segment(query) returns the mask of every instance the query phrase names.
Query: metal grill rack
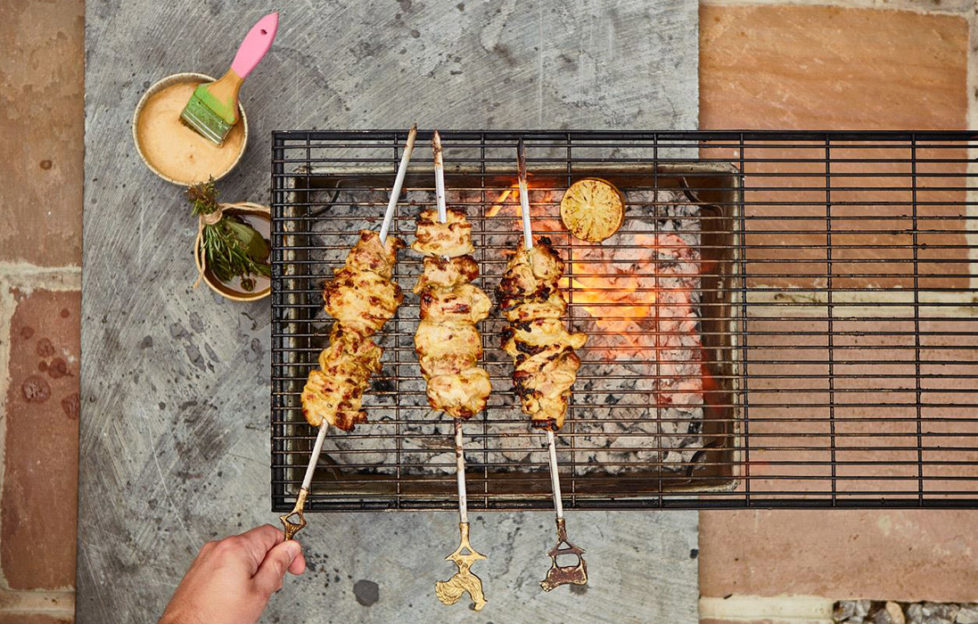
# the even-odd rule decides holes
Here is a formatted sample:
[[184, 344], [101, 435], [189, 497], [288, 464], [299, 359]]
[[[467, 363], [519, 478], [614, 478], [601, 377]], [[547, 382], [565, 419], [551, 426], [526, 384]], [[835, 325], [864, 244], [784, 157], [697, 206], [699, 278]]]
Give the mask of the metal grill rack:
[[[972, 263], [978, 247], [978, 132], [751, 132], [443, 131], [449, 203], [465, 208], [472, 223], [482, 287], [491, 294], [519, 232], [515, 179], [515, 145], [520, 136], [526, 141], [535, 231], [550, 235], [567, 261], [568, 323], [591, 335], [558, 449], [566, 507], [584, 509], [762, 507], [978, 507], [978, 265]], [[329, 330], [321, 308], [321, 284], [342, 261], [361, 227], [378, 228], [406, 131], [275, 131], [272, 152], [273, 217], [271, 469], [273, 509], [291, 509], [315, 434], [300, 414], [299, 393]], [[385, 363], [364, 400], [371, 421], [350, 433], [331, 430], [306, 510], [425, 509], [455, 508], [451, 423], [427, 408], [412, 341], [419, 306], [409, 291], [421, 269], [418, 255], [404, 251], [396, 273], [406, 302], [380, 336]], [[497, 349], [501, 323], [496, 312], [480, 326], [494, 390], [488, 409], [465, 424], [470, 509], [549, 509], [551, 505], [543, 436], [531, 431], [511, 392], [509, 359]], [[623, 230], [601, 245], [582, 244], [563, 231], [558, 214], [561, 193], [575, 180], [589, 176], [605, 177], [625, 193], [628, 206]], [[434, 201], [428, 132], [421, 131], [393, 232], [411, 241], [416, 213]]]

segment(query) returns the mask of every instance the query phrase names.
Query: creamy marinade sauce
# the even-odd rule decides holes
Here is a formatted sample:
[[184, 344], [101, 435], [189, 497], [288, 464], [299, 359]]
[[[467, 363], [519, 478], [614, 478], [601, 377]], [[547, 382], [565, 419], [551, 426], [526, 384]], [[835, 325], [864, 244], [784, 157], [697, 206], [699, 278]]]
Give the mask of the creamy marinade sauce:
[[221, 147], [216, 146], [180, 121], [180, 115], [199, 83], [194, 82], [172, 84], [150, 97], [139, 116], [137, 123], [137, 135], [144, 157], [163, 175], [179, 182], [189, 184], [205, 181], [211, 176], [217, 178], [230, 169], [243, 147], [243, 131], [241, 122], [234, 125]]

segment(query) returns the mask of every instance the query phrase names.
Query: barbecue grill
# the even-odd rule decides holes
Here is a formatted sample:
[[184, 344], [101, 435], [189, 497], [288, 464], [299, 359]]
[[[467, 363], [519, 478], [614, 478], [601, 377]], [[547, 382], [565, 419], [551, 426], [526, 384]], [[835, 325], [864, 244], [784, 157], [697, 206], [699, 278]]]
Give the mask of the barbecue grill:
[[[974, 293], [978, 271], [970, 264], [978, 239], [976, 132], [743, 132], [443, 131], [449, 204], [465, 209], [472, 224], [482, 288], [491, 293], [520, 234], [512, 153], [520, 137], [526, 145], [535, 231], [551, 238], [567, 262], [568, 324], [591, 335], [558, 446], [565, 507], [583, 509], [763, 507], [978, 507], [978, 310]], [[271, 465], [273, 510], [292, 509], [316, 434], [302, 417], [299, 395], [331, 323], [321, 311], [322, 282], [339, 266], [360, 230], [380, 223], [406, 131], [275, 131], [272, 150], [272, 354]], [[451, 509], [456, 507], [452, 423], [428, 409], [412, 343], [419, 311], [411, 295], [379, 336], [385, 364], [363, 400], [371, 422], [327, 437], [306, 510]], [[503, 322], [496, 313], [482, 324], [484, 359], [494, 387], [488, 408], [465, 427], [469, 509], [552, 509], [546, 448], [520, 411], [510, 382], [511, 363], [498, 347]], [[561, 192], [582, 177], [606, 178], [624, 192], [628, 206], [622, 230], [601, 245], [570, 238], [558, 219]], [[411, 240], [415, 215], [435, 202], [424, 130], [391, 232]], [[407, 292], [420, 272], [420, 256], [403, 252], [395, 277]]]

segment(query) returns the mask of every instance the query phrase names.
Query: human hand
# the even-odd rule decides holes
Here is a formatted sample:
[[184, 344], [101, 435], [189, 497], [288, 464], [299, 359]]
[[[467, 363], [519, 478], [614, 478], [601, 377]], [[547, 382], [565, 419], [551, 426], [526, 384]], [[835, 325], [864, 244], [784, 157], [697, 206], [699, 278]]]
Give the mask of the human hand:
[[285, 541], [281, 530], [267, 524], [238, 535], [207, 543], [203, 546], [176, 590], [158, 624], [250, 624], [256, 622], [262, 613], [271, 595], [281, 588], [286, 571], [296, 575], [303, 574], [306, 565], [299, 543], [294, 540]]

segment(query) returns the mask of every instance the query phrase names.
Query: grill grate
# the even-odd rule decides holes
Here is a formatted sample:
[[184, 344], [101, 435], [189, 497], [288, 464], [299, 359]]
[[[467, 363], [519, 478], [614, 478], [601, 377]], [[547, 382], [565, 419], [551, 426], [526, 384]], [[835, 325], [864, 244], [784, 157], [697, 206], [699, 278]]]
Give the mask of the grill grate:
[[[977, 132], [461, 132], [443, 132], [449, 205], [465, 207], [472, 225], [482, 288], [491, 293], [520, 232], [515, 183], [515, 145], [520, 136], [526, 141], [535, 233], [550, 236], [567, 261], [568, 323], [590, 334], [567, 422], [557, 439], [566, 507], [584, 509], [758, 507], [978, 507], [978, 312], [976, 308], [978, 212]], [[315, 434], [302, 418], [298, 395], [329, 330], [320, 297], [323, 280], [342, 262], [360, 227], [378, 228], [406, 131], [293, 131], [273, 133], [272, 382], [271, 439], [272, 504], [275, 511], [291, 510]], [[421, 259], [403, 251], [396, 275], [407, 296], [401, 310], [380, 335], [385, 364], [364, 400], [371, 421], [350, 434], [331, 430], [306, 508], [311, 510], [446, 509], [456, 507], [450, 421], [428, 410], [412, 344], [419, 306], [411, 291]], [[470, 509], [549, 509], [551, 505], [544, 436], [530, 430], [511, 391], [509, 359], [497, 347], [502, 324], [495, 312], [480, 327], [494, 390], [488, 409], [465, 424]], [[601, 245], [580, 244], [563, 231], [558, 214], [561, 192], [573, 181], [590, 175], [609, 179], [626, 194], [628, 209], [622, 231]], [[392, 232], [411, 241], [416, 212], [435, 203], [428, 132], [421, 132]]]

